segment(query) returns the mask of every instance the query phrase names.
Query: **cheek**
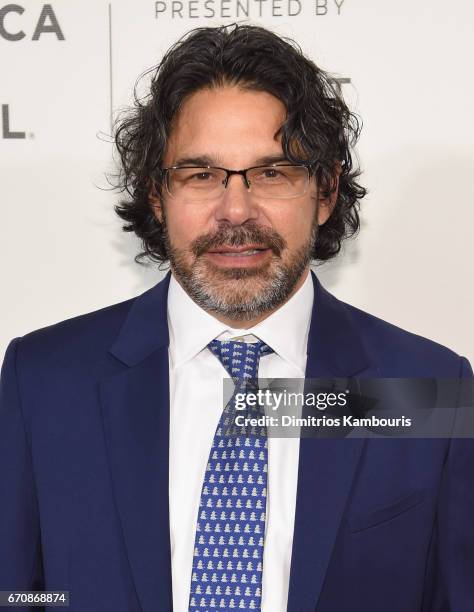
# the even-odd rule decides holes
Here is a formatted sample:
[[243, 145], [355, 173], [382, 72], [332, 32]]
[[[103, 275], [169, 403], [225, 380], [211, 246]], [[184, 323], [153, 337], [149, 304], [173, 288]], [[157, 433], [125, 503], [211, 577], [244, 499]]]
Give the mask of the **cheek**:
[[314, 221], [315, 211], [315, 206], [314, 202], [295, 202], [285, 202], [284, 206], [268, 212], [268, 217], [270, 224], [275, 231], [285, 238], [289, 248], [299, 245], [307, 241], [310, 236]]
[[187, 246], [191, 242], [197, 237], [202, 235], [208, 231], [209, 217], [209, 212], [206, 207], [182, 204], [178, 205], [177, 204], [167, 206], [167, 212], [166, 219], [169, 237], [172, 244], [177, 247]]

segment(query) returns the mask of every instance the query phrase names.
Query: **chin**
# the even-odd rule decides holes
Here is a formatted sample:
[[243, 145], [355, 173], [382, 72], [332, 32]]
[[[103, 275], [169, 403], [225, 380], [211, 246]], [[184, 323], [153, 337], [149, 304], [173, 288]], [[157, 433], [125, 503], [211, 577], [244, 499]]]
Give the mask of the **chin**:
[[234, 301], [237, 302], [247, 296], [250, 298], [258, 295], [270, 287], [276, 280], [277, 274], [271, 274], [269, 270], [261, 270], [241, 268], [233, 268], [222, 270], [214, 270], [201, 274], [196, 275], [195, 278], [203, 286], [209, 287], [210, 291], [217, 293], [221, 296], [227, 296]]

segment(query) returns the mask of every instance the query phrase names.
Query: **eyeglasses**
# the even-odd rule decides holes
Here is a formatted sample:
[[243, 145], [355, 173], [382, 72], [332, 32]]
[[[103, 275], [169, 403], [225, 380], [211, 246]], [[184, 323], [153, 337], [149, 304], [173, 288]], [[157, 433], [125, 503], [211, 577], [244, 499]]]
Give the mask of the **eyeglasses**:
[[161, 169], [162, 176], [168, 194], [174, 198], [178, 198], [189, 201], [202, 201], [220, 197], [225, 193], [231, 175], [240, 175], [247, 189], [257, 197], [267, 199], [288, 199], [300, 197], [306, 193], [315, 164], [282, 164], [278, 163], [264, 166], [256, 166], [241, 170], [232, 170], [216, 167], [175, 166]]

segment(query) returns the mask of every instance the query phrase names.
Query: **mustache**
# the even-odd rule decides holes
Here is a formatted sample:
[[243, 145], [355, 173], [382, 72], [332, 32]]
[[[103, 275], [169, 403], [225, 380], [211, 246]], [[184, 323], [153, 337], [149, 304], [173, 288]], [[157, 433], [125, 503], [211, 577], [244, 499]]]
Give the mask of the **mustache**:
[[274, 254], [279, 256], [281, 252], [287, 245], [286, 241], [280, 234], [268, 227], [251, 224], [246, 225], [232, 226], [221, 226], [216, 232], [209, 232], [199, 237], [192, 242], [191, 247], [192, 253], [197, 257], [202, 255], [209, 250], [225, 245], [239, 247], [248, 244], [256, 244], [262, 247], [271, 249]]

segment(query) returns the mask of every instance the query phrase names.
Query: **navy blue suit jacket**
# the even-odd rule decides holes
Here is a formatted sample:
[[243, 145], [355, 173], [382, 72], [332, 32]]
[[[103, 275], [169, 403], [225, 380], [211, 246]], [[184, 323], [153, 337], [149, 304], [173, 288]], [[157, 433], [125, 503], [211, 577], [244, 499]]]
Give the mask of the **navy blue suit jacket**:
[[[137, 298], [39, 330], [9, 343], [2, 371], [0, 415], [0, 590], [18, 589], [70, 590], [70, 612], [166, 612], [172, 610], [168, 497], [168, 466], [169, 394], [167, 304], [169, 276]], [[301, 440], [296, 511], [288, 604], [288, 612], [468, 612], [474, 609], [474, 448], [471, 439], [322, 439]], [[446, 348], [395, 327], [342, 302], [323, 289], [314, 275], [315, 299], [308, 344], [306, 377], [460, 377], [473, 375], [468, 362]]]

